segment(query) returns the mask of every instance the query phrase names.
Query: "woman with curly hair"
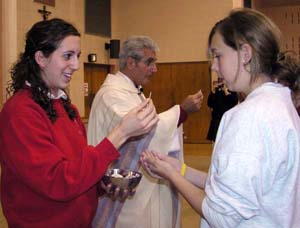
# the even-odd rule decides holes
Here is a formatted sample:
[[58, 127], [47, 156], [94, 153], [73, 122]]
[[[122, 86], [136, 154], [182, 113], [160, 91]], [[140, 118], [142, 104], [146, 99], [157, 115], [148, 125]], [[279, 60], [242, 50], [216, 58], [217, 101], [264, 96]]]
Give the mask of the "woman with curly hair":
[[109, 165], [119, 157], [118, 149], [125, 141], [131, 137], [148, 133], [155, 125], [158, 119], [152, 101], [148, 99], [135, 108], [123, 118], [120, 124], [113, 129], [104, 139], [95, 146], [87, 146], [86, 132], [76, 107], [72, 104], [68, 95], [65, 90], [69, 85], [74, 73], [79, 68], [80, 44], [80, 34], [74, 26], [62, 19], [52, 19], [34, 24], [27, 34], [25, 49], [11, 71], [12, 81], [7, 90], [12, 96], [6, 103], [0, 114], [0, 158], [2, 171], [1, 176], [1, 201], [4, 214], [10, 227], [62, 227], [90, 227], [92, 219], [97, 208], [98, 186]]

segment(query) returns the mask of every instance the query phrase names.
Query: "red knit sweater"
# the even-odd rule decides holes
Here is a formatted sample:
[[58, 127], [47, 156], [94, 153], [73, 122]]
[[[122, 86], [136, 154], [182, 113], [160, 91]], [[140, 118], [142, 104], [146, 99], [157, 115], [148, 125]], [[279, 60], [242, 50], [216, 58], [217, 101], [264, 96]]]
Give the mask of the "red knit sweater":
[[118, 158], [119, 154], [112, 144], [106, 138], [95, 147], [87, 146], [85, 127], [78, 116], [75, 121], [71, 121], [64, 109], [60, 100], [52, 100], [59, 118], [52, 124], [44, 110], [32, 100], [30, 91], [26, 89], [20, 91], [7, 102], [0, 114], [0, 158], [2, 171], [1, 176], [1, 201], [4, 213], [10, 227], [34, 228], [39, 227], [63, 228], [90, 227], [98, 203], [96, 186], [110, 163]]

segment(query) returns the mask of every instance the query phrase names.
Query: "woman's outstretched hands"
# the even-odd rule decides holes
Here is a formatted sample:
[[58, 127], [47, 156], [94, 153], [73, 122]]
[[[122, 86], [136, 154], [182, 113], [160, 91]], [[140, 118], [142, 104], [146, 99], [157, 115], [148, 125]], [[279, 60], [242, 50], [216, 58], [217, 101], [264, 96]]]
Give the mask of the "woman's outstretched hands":
[[178, 159], [159, 153], [152, 151], [146, 151], [144, 152], [143, 152], [140, 158], [141, 163], [143, 167], [149, 174], [150, 175], [154, 177], [159, 178], [163, 177], [164, 178], [169, 179], [170, 175], [175, 172], [180, 173], [181, 163]]
[[153, 104], [152, 100], [148, 98], [140, 104], [125, 115], [121, 122], [120, 127], [124, 133], [125, 133], [128, 138], [145, 134], [152, 130], [152, 129], [157, 123], [159, 119], [158, 118], [155, 107]]

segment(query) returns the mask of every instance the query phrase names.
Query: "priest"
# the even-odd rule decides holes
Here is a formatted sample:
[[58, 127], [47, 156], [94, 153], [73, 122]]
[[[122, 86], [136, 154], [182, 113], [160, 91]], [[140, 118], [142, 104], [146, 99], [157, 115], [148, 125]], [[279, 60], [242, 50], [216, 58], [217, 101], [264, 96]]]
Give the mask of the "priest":
[[[111, 228], [146, 227], [153, 228], [162, 227], [166, 228], [171, 227], [175, 228], [180, 226], [180, 204], [177, 193], [173, 189], [169, 182], [149, 175], [140, 167], [139, 160], [140, 154], [146, 149], [158, 151], [165, 154], [171, 155], [183, 161], [182, 138], [182, 122], [186, 119], [188, 114], [199, 110], [203, 100], [203, 95], [201, 90], [196, 93], [188, 96], [184, 100], [181, 105], [175, 105], [168, 110], [159, 114], [159, 121], [155, 129], [147, 135], [132, 139], [124, 144], [120, 150], [121, 155], [119, 160], [113, 164], [113, 167], [133, 170], [143, 172], [143, 177], [137, 188], [134, 196], [126, 199], [125, 202], [111, 199], [106, 194], [99, 199], [99, 205], [93, 222], [93, 226], [99, 228]], [[110, 130], [116, 126], [127, 112], [145, 99], [146, 99], [141, 88], [150, 81], [153, 74], [157, 71], [156, 62], [156, 53], [158, 50], [158, 46], [151, 38], [144, 36], [132, 36], [125, 40], [121, 49], [119, 59], [120, 71], [115, 74], [108, 74], [103, 84], [97, 93], [93, 102], [90, 114], [88, 126], [88, 139], [90, 144], [95, 145], [105, 137]]]

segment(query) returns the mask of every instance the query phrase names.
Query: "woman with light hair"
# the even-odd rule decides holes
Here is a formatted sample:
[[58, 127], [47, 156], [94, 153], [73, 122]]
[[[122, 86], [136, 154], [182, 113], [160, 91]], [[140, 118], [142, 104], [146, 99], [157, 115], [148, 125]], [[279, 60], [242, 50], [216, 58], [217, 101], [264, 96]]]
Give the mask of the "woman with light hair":
[[274, 82], [274, 78], [282, 68], [290, 66], [278, 64], [279, 44], [279, 31], [272, 21], [260, 12], [249, 9], [235, 9], [225, 18], [217, 23], [211, 31], [208, 44], [212, 59], [211, 69], [216, 72], [230, 90], [246, 94], [245, 100], [224, 114], [219, 127], [208, 173], [196, 170], [183, 164], [172, 158], [151, 151], [145, 152], [141, 158], [145, 168], [170, 180], [181, 194], [202, 217], [201, 228], [212, 227], [235, 227], [252, 228], [256, 227], [281, 228], [300, 227], [300, 185], [300, 122], [291, 97], [290, 88]]

